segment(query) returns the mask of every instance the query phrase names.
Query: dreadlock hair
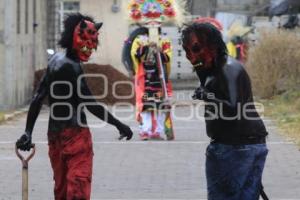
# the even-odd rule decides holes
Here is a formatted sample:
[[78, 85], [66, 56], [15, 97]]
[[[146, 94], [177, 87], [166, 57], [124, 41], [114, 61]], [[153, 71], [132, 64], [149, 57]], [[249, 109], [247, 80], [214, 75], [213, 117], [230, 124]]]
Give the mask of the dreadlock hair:
[[188, 25], [183, 29], [181, 38], [183, 43], [184, 44], [188, 43], [190, 39], [190, 35], [191, 33], [195, 33], [199, 40], [203, 42], [203, 44], [216, 49], [217, 55], [216, 53], [216, 57], [214, 61], [214, 65], [218, 68], [223, 67], [227, 60], [227, 56], [228, 54], [226, 45], [224, 41], [223, 40], [221, 32], [213, 25], [209, 23], [199, 23], [195, 22], [193, 23]]
[[144, 27], [139, 27], [137, 28], [131, 32], [129, 36], [125, 42], [123, 47], [122, 54], [122, 61], [127, 70], [133, 74], [133, 76], [135, 72], [134, 71], [133, 61], [131, 57], [131, 50], [133, 42], [136, 38], [140, 35], [148, 34], [148, 28]]
[[61, 35], [61, 38], [58, 43], [61, 47], [67, 49], [67, 51], [71, 51], [72, 49], [73, 37], [73, 33], [75, 29], [75, 28], [80, 22], [81, 21], [85, 20], [95, 23], [93, 18], [79, 13], [72, 13], [74, 14], [69, 14], [65, 20], [64, 21], [64, 30]]

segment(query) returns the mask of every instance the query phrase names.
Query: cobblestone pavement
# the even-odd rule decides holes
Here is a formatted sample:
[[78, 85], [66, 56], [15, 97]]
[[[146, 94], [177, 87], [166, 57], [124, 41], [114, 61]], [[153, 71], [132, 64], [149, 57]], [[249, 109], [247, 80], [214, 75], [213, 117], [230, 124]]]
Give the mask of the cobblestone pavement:
[[[205, 149], [209, 141], [205, 133], [205, 126], [203, 118], [203, 106], [187, 105], [182, 105], [175, 108], [174, 128], [176, 132], [176, 141], [153, 141], [143, 142], [138, 139], [138, 126], [134, 119], [133, 111], [124, 106], [118, 109], [123, 110], [116, 114], [134, 130], [135, 134], [132, 141], [117, 141], [118, 132], [114, 127], [108, 125], [102, 126], [100, 121], [89, 113], [88, 118], [92, 133], [94, 144], [94, 169], [92, 191], [92, 199], [96, 200], [113, 199], [150, 199], [154, 200], [169, 199], [192, 199], [206, 199], [206, 190], [204, 169], [205, 157]], [[284, 139], [277, 132], [272, 122], [265, 120], [270, 134], [268, 141], [269, 153], [263, 179], [266, 192], [272, 200], [277, 199], [300, 199], [300, 156], [299, 149], [292, 143]], [[21, 162], [17, 158], [14, 151], [14, 143], [21, 134], [25, 126], [26, 115], [24, 114], [0, 125], [0, 200], [14, 200], [21, 199]], [[53, 199], [53, 189], [52, 172], [47, 153], [46, 131], [49, 113], [48, 109], [43, 109], [37, 121], [32, 138], [37, 147], [36, 155], [29, 164], [30, 200], [42, 200]]]

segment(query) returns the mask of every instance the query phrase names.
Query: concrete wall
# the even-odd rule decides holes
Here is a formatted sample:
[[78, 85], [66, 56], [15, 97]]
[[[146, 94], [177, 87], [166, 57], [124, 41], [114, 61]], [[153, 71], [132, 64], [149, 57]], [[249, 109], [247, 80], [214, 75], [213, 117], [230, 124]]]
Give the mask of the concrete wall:
[[121, 0], [116, 1], [120, 11], [115, 13], [111, 11], [114, 0], [80, 0], [80, 12], [90, 15], [94, 17], [96, 21], [101, 21], [104, 23], [102, 28], [101, 28], [99, 40], [100, 40], [100, 45], [97, 51], [93, 54], [91, 58], [90, 63], [94, 62], [102, 64], [110, 64], [123, 73], [128, 74], [125, 68], [121, 62], [121, 56], [123, 43], [126, 38], [128, 34], [128, 24], [126, 18], [125, 9], [123, 9], [124, 5], [127, 1]]
[[[91, 58], [90, 62], [94, 62], [104, 64], [110, 64], [123, 73], [128, 75], [128, 73], [121, 61], [121, 55], [122, 51], [123, 43], [125, 39], [128, 35], [129, 27], [126, 14], [127, 10], [125, 10], [127, 1], [123, 0], [117, 0], [116, 2], [120, 9], [119, 12], [114, 13], [111, 9], [114, 1], [112, 0], [81, 0], [80, 5], [80, 12], [90, 15], [94, 17], [96, 21], [100, 21], [105, 22], [100, 32], [100, 46], [95, 54]], [[171, 73], [170, 78], [175, 81], [176, 80], [186, 80], [195, 79], [195, 75], [192, 70], [192, 67], [186, 59], [181, 46], [179, 43], [180, 34], [178, 31], [177, 27], [166, 27], [162, 29], [172, 41], [173, 43], [173, 56]], [[198, 7], [194, 9], [196, 9], [200, 7], [200, 2], [193, 2], [196, 4], [191, 7]], [[206, 2], [205, 6], [209, 6], [209, 1], [204, 0]], [[207, 13], [202, 10], [201, 14]], [[195, 11], [195, 15], [200, 13]]]
[[269, 1], [269, 0], [231, 0], [215, 0], [216, 2], [218, 12], [219, 11], [234, 11], [249, 10], [247, 11], [255, 10], [257, 9], [259, 5], [264, 5], [270, 2]]
[[[80, 12], [94, 17], [96, 21], [102, 21], [104, 24], [101, 29], [99, 38], [100, 42], [99, 48], [96, 53], [94, 53], [88, 63], [110, 64], [123, 73], [128, 74], [127, 70], [126, 70], [121, 61], [121, 57], [123, 44], [128, 35], [129, 31], [129, 25], [127, 19], [127, 9], [126, 11], [128, 0], [62, 0], [55, 0], [60, 2], [75, 1], [80, 1]], [[200, 15], [207, 16], [211, 11], [210, 6], [211, 8], [212, 4], [209, 0], [194, 0], [189, 2], [188, 6], [191, 14], [196, 16]], [[177, 63], [175, 68], [172, 72], [171, 76], [175, 78], [178, 77], [178, 73], [182, 74], [181, 70], [177, 71]], [[177, 28], [173, 27], [174, 34], [170, 33], [172, 38], [178, 43], [178, 37], [173, 35], [178, 33]], [[117, 12], [112, 12], [112, 7], [114, 2], [120, 10]], [[174, 58], [177, 54], [177, 49], [174, 49]], [[59, 13], [59, 5], [56, 12]]]
[[[100, 32], [100, 46], [89, 62], [94, 62], [102, 64], [110, 64], [123, 73], [129, 74], [121, 62], [121, 54], [124, 40], [128, 35], [129, 27], [126, 14], [127, 10], [125, 9], [128, 1], [122, 0], [117, 0], [115, 1], [120, 9], [119, 12], [112, 12], [113, 0], [80, 0], [80, 11], [84, 14], [88, 14], [94, 17], [96, 21], [102, 21], [104, 24]], [[173, 27], [166, 27], [162, 29], [172, 41], [173, 43], [173, 56], [171, 73], [170, 77], [174, 83], [175, 81], [179, 81], [195, 79], [196, 77], [192, 70], [192, 67], [186, 59], [184, 52], [179, 42], [180, 34], [176, 26]], [[210, 7], [210, 2], [207, 0], [196, 0], [191, 7], [194, 11], [194, 15], [208, 15], [204, 8]], [[202, 8], [199, 12], [199, 10], [202, 5]]]
[[212, 12], [214, 11], [213, 6], [215, 2], [215, 0], [188, 0], [187, 3], [187, 8], [190, 14], [193, 15], [205, 16], [209, 16], [213, 14]]
[[4, 0], [0, 5], [2, 26], [1, 29], [3, 33], [0, 45], [0, 51], [2, 58], [0, 64], [1, 74], [0, 79], [1, 83], [0, 100], [0, 110], [9, 110], [26, 104], [32, 95], [34, 72], [37, 69], [46, 67], [46, 22], [45, 18], [46, 4], [46, 0], [36, 0], [36, 21], [37, 25], [35, 34], [33, 28], [33, 14], [34, 0], [28, 0], [28, 31], [26, 34], [26, 12], [25, 14], [26, 6], [26, 0], [20, 0], [20, 33], [17, 33], [17, 0]]

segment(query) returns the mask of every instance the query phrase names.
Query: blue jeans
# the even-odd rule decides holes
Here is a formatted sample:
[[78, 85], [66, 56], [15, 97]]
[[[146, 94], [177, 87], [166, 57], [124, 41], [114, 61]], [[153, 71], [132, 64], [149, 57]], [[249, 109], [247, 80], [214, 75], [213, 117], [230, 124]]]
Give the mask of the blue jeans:
[[206, 172], [208, 195], [208, 200], [258, 200], [260, 191], [262, 174], [268, 150], [265, 144], [237, 145], [227, 145], [215, 143], [211, 143], [207, 148], [206, 153]]

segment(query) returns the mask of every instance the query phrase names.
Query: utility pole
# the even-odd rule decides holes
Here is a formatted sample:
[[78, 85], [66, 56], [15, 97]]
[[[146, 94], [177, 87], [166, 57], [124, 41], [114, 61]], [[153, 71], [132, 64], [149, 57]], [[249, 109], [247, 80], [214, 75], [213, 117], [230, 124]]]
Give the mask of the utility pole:
[[217, 0], [210, 0], [209, 3], [210, 3], [209, 8], [210, 8], [209, 11], [208, 16], [214, 17], [216, 13], [217, 5]]

